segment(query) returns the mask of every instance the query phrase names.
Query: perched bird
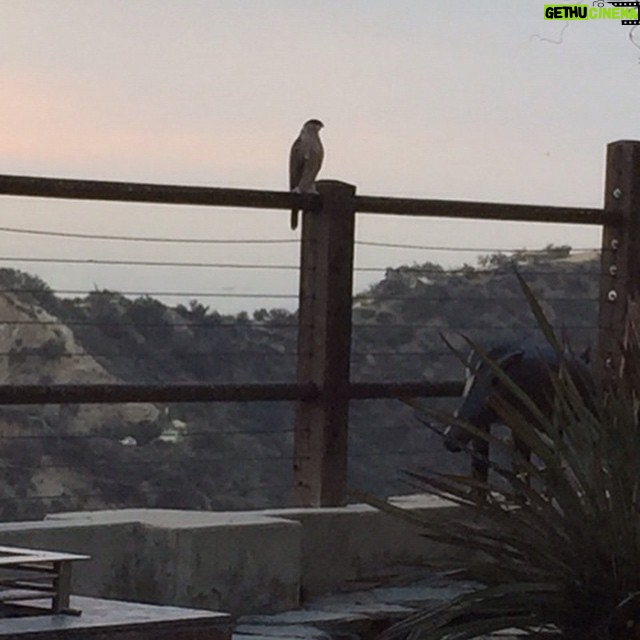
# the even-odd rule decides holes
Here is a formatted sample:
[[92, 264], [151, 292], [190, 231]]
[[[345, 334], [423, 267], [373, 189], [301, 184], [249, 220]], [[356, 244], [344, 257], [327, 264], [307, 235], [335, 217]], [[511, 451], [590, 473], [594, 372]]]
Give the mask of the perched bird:
[[[322, 164], [324, 155], [323, 147], [318, 133], [324, 126], [320, 120], [312, 119], [305, 123], [298, 137], [291, 147], [289, 168], [290, 172], [290, 189], [296, 193], [317, 193], [315, 186], [315, 181]], [[299, 210], [294, 208], [291, 212], [291, 229], [297, 229]]]

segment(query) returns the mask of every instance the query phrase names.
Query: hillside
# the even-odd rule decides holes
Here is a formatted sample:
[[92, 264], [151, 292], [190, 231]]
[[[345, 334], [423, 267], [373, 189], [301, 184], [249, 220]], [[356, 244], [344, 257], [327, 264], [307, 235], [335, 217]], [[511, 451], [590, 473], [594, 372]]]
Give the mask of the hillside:
[[[4, 520], [39, 516], [57, 510], [133, 506], [233, 509], [286, 504], [290, 502], [293, 403], [215, 404], [151, 404], [7, 407], [0, 410], [0, 444], [4, 469], [0, 482], [0, 516]], [[14, 270], [0, 270], [0, 379], [4, 384], [96, 382], [157, 383], [291, 381], [295, 378], [296, 316], [283, 310], [257, 310], [251, 315], [223, 316], [194, 300], [189, 306], [168, 307], [151, 298], [129, 299], [115, 292], [95, 291], [79, 299], [58, 299], [43, 281]], [[389, 269], [382, 280], [354, 299], [353, 380], [368, 381], [462, 378], [461, 364], [444, 348], [441, 333], [460, 345], [460, 332], [482, 341], [535, 332], [535, 325], [511, 269], [514, 262], [541, 299], [553, 323], [567, 335], [576, 351], [594, 341], [597, 321], [598, 256], [571, 253], [561, 246], [541, 253], [520, 252], [510, 257], [501, 254], [484, 257], [477, 266], [449, 272], [431, 263]], [[361, 488], [387, 494], [409, 489], [399, 479], [400, 469], [422, 467], [466, 469], [465, 459], [445, 452], [436, 436], [422, 426], [408, 410], [396, 401], [361, 401], [352, 403], [350, 430], [350, 483]]]

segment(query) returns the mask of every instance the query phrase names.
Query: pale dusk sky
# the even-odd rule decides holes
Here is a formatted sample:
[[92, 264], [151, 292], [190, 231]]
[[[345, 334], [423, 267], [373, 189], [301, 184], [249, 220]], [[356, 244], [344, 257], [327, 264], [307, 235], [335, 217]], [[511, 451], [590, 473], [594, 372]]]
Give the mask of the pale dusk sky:
[[[599, 207], [602, 203], [605, 151], [608, 141], [637, 138], [640, 97], [640, 39], [618, 20], [544, 21], [542, 1], [534, 0], [172, 0], [0, 0], [0, 173], [285, 190], [289, 147], [306, 118], [324, 120], [325, 164], [320, 176], [354, 183], [361, 194]], [[297, 265], [298, 245], [179, 245], [61, 239], [0, 231], [0, 264], [39, 274], [58, 290], [89, 290], [94, 287], [143, 292], [204, 292], [296, 294], [298, 277], [294, 270], [155, 268], [6, 262], [9, 257], [37, 257]], [[288, 226], [288, 213], [124, 204], [51, 201], [2, 197], [0, 227], [77, 233], [178, 238], [245, 239], [298, 239]], [[359, 216], [358, 240], [449, 247], [538, 248], [551, 242], [585, 248], [599, 245], [599, 231], [594, 228]], [[357, 265], [383, 267], [430, 260], [452, 266], [475, 261], [475, 254], [357, 247]], [[295, 308], [295, 299], [204, 298], [203, 302], [226, 312], [259, 306]], [[383, 276], [382, 272], [357, 274], [356, 291]]]

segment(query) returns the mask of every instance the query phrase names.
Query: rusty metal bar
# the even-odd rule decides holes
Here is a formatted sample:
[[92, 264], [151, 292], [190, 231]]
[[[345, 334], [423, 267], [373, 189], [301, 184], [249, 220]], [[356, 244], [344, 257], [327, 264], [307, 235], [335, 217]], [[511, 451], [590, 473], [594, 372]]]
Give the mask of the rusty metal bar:
[[412, 397], [433, 397], [437, 398], [452, 397], [459, 397], [462, 393], [465, 382], [454, 380], [431, 382], [427, 381], [409, 382], [351, 383], [350, 388], [350, 398], [354, 400], [375, 399], [392, 399]]
[[289, 210], [293, 207], [309, 210], [317, 210], [321, 205], [321, 198], [316, 194], [296, 194], [287, 192], [225, 188], [101, 181], [31, 177], [27, 176], [0, 175], [0, 195], [51, 198], [185, 205], [218, 206], [269, 209], [284, 209]]
[[49, 404], [93, 404], [128, 403], [203, 402], [290, 401], [301, 399], [312, 400], [318, 397], [319, 391], [314, 384], [233, 384], [211, 385], [202, 384], [188, 385], [138, 385], [116, 384], [79, 385], [14, 385], [0, 386], [0, 405]]
[[615, 222], [618, 218], [615, 213], [601, 209], [518, 204], [474, 202], [446, 200], [418, 199], [366, 196], [355, 196], [356, 212], [424, 217], [460, 218], [491, 220], [572, 224], [597, 225]]
[[[318, 385], [309, 382], [300, 384], [274, 384], [158, 385], [98, 384], [92, 385], [0, 385], [0, 405], [55, 404], [97, 404], [191, 402], [219, 402], [316, 401], [322, 393]], [[407, 397], [451, 397], [460, 395], [463, 385], [462, 381], [444, 381], [438, 382], [419, 381], [411, 382], [351, 383], [346, 394], [352, 399], [389, 399]]]
[[[313, 194], [294, 194], [289, 192], [192, 186], [49, 178], [9, 175], [0, 175], [0, 195], [31, 197], [111, 201], [184, 205], [217, 206], [268, 209], [290, 209], [295, 206], [303, 210], [318, 210], [321, 206], [321, 197]], [[424, 217], [439, 217], [594, 225], [611, 224], [618, 221], [617, 213], [601, 209], [446, 200], [399, 198], [370, 196], [355, 196], [355, 212]]]

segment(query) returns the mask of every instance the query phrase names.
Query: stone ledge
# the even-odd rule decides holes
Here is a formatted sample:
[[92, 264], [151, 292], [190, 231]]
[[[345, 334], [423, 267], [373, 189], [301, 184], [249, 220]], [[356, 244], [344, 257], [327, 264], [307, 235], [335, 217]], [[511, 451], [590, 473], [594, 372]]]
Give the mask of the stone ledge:
[[[445, 545], [433, 543], [419, 535], [419, 529], [366, 505], [355, 504], [340, 508], [279, 509], [245, 512], [200, 512], [162, 509], [131, 509], [53, 514], [44, 521], [0, 524], [0, 543], [88, 554], [94, 559], [74, 572], [73, 590], [83, 595], [231, 611], [238, 615], [249, 613], [273, 613], [299, 608], [301, 598], [339, 590], [347, 586], [374, 583], [382, 576], [406, 572], [407, 567], [445, 561], [459, 557], [460, 553]], [[439, 517], [456, 506], [435, 497], [421, 495], [392, 499], [399, 506]]]

